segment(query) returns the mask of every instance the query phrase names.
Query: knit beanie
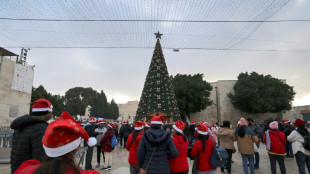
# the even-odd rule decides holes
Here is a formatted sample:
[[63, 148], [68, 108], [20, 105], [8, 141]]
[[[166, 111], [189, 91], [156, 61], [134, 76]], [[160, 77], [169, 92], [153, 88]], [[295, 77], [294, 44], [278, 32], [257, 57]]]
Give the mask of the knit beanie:
[[294, 126], [297, 127], [305, 126], [305, 125], [304, 121], [298, 118], [295, 120]]
[[278, 127], [278, 122], [276, 121], [274, 121], [269, 124], [270, 129], [276, 129], [277, 131]]
[[240, 121], [240, 126], [248, 126], [248, 122], [242, 117], [239, 121]]

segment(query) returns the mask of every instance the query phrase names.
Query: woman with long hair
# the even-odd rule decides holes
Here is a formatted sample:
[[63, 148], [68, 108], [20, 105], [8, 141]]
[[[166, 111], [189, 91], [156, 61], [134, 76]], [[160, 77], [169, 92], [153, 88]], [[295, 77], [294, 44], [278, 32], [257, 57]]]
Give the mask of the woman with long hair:
[[41, 163], [37, 160], [29, 160], [24, 162], [15, 172], [15, 174], [79, 174], [99, 174], [99, 172], [92, 170], [85, 171], [80, 168], [74, 161], [74, 156], [78, 149], [81, 142], [81, 137], [86, 141], [89, 146], [93, 146], [97, 143], [95, 138], [90, 138], [86, 132], [67, 112], [63, 112], [61, 116], [56, 120], [50, 123], [45, 132], [43, 139], [42, 138], [43, 147], [47, 156], [47, 159]]
[[306, 174], [306, 166], [308, 170], [308, 173], [310, 173], [310, 151], [304, 148], [303, 144], [304, 142], [304, 136], [309, 135], [309, 132], [305, 125], [304, 121], [300, 119], [296, 119], [294, 123], [294, 125], [296, 128], [296, 130], [292, 131], [290, 135], [287, 138], [288, 141], [292, 142], [293, 155], [294, 153], [296, 160], [296, 161], [298, 168], [300, 174]]
[[129, 152], [128, 161], [130, 165], [130, 173], [133, 174], [138, 174], [140, 171], [140, 169], [138, 165], [137, 156], [137, 151], [141, 138], [143, 134], [144, 122], [139, 120], [135, 122], [134, 127], [134, 131], [129, 135], [128, 140], [126, 146], [126, 148]]
[[212, 143], [213, 142], [215, 142], [215, 139], [211, 140], [212, 136], [210, 136], [208, 132], [208, 128], [206, 124], [200, 123], [197, 127], [198, 138], [193, 147], [190, 154], [193, 158], [197, 155], [198, 155], [197, 164], [197, 173], [200, 174], [215, 174], [216, 172], [216, 168], [212, 167], [210, 163], [210, 161], [214, 147]]
[[171, 132], [173, 137], [174, 138], [172, 138], [175, 145], [179, 152], [178, 156], [175, 158], [169, 158], [169, 160], [170, 174], [188, 174], [189, 169], [187, 157], [187, 152], [189, 144], [189, 142], [186, 136], [184, 135], [185, 123], [179, 120], [180, 121], [176, 121], [172, 128]]
[[254, 171], [254, 143], [256, 143], [259, 141], [258, 138], [251, 129], [247, 127], [248, 125], [247, 121], [243, 118], [241, 118], [239, 122], [240, 122], [239, 126], [240, 127], [235, 130], [235, 135], [237, 142], [238, 150], [241, 154], [242, 160], [243, 169], [245, 174], [248, 174], [248, 168], [247, 164], [249, 161], [250, 173], [252, 174], [256, 173]]

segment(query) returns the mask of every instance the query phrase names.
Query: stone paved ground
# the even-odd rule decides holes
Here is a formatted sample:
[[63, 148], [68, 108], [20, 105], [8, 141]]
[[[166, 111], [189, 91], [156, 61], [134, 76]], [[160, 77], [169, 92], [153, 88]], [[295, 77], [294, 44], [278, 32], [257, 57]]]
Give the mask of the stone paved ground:
[[[129, 174], [128, 154], [128, 150], [117, 147], [113, 153], [113, 157], [112, 170], [108, 171], [100, 171], [98, 167], [97, 169], [101, 174]], [[268, 155], [265, 149], [265, 145], [262, 144], [259, 150], [260, 155], [261, 159], [260, 164], [260, 168], [256, 170], [255, 171], [256, 174], [267, 174], [271, 173], [270, 169], [270, 165]], [[233, 156], [232, 172], [234, 174], [241, 174], [243, 173], [242, 162], [240, 154], [237, 151]], [[286, 172], [286, 173], [291, 174], [298, 174], [298, 169], [296, 163], [295, 158], [285, 158]], [[9, 174], [10, 172], [10, 165], [8, 164], [0, 164], [0, 174]], [[95, 167], [97, 163], [96, 160], [96, 151], [94, 147], [94, 153], [92, 163], [93, 167]], [[277, 173], [280, 174], [280, 170], [277, 164]], [[192, 166], [192, 161], [190, 161], [188, 165]], [[221, 173], [219, 168], [217, 173]], [[100, 168], [104, 167], [101, 164]]]

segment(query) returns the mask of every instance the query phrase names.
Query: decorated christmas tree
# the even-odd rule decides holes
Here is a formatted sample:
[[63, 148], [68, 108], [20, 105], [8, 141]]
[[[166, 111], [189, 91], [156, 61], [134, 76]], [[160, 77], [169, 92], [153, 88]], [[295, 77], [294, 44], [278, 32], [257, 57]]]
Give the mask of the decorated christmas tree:
[[160, 42], [161, 36], [163, 34], [155, 33], [157, 40], [153, 55], [147, 76], [145, 81], [144, 86], [142, 93], [136, 113], [136, 120], [144, 120], [148, 118], [146, 117], [158, 114], [168, 116], [164, 118], [167, 120], [170, 119], [177, 120], [181, 118], [175, 94], [168, 72], [164, 56], [162, 50]]

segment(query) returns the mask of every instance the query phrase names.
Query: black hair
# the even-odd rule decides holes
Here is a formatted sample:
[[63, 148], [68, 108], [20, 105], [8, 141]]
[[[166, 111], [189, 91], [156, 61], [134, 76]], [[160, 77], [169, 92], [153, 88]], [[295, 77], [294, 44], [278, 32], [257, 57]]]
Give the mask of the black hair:
[[80, 174], [80, 168], [79, 166], [75, 164], [72, 153], [68, 153], [64, 155], [59, 157], [47, 157], [44, 162], [42, 162], [40, 166], [32, 173], [35, 174], [54, 174], [56, 173], [61, 174], [65, 174], [68, 168], [71, 168], [76, 174]]
[[223, 123], [222, 127], [223, 126], [224, 127], [228, 127], [229, 129], [230, 125], [230, 121], [226, 120], [224, 120]]
[[245, 135], [245, 130], [246, 126], [242, 125], [238, 128], [238, 129], [237, 133], [239, 137], [243, 138]]
[[246, 121], [251, 122], [249, 121], [254, 122], [253, 118], [250, 117], [246, 119], [248, 120]]
[[43, 116], [50, 113], [49, 111], [43, 111], [41, 112], [32, 112], [32, 115], [35, 116]]
[[205, 139], [206, 141], [209, 137], [209, 134], [205, 135], [199, 134], [198, 132], [198, 140], [200, 140], [202, 144], [202, 148], [205, 153], [205, 146], [206, 148]]
[[187, 138], [185, 134], [184, 133], [182, 134], [177, 131], [176, 130], [176, 135], [181, 135], [182, 136], [184, 141], [186, 142], [187, 140]]
[[161, 129], [161, 125], [159, 124], [151, 124], [151, 128], [154, 129]]
[[139, 130], [134, 130], [133, 133], [132, 137], [133, 137], [132, 141], [130, 143], [130, 147], [134, 141], [135, 142], [137, 143], [138, 142], [137, 139], [137, 133], [142, 131], [143, 129]]
[[193, 136], [194, 136], [195, 130], [196, 125], [190, 125], [189, 127], [190, 131], [190, 135]]

